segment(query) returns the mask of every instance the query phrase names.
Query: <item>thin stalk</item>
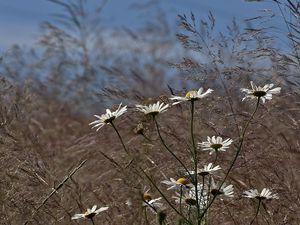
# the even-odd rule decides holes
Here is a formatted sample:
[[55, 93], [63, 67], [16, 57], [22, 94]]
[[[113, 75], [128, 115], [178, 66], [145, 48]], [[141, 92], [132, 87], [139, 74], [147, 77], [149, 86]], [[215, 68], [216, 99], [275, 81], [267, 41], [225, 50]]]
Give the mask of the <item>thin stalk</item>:
[[144, 199], [143, 202], [151, 208], [157, 213], [157, 209], [146, 201]]
[[[142, 172], [152, 184], [154, 186], [164, 199], [170, 206], [173, 210], [183, 218], [186, 220], [187, 220], [171, 203], [165, 196], [155, 183], [143, 169], [139, 166], [139, 168]], [[129, 154], [125, 145], [122, 138], [117, 129], [111, 121], [112, 128], [113, 127], [117, 134], [120, 140], [125, 151]], [[161, 136], [159, 130], [159, 128], [158, 130], [160, 138]], [[158, 125], [155, 119], [154, 119], [156, 123], [158, 129], [158, 126]], [[163, 141], [162, 137], [161, 140]], [[166, 144], [165, 146], [167, 147]]]
[[242, 149], [243, 143], [245, 139], [245, 135], [248, 127], [255, 114], [256, 113], [259, 106], [260, 100], [260, 96], [257, 100], [257, 103], [255, 109], [251, 115], [251, 116], [246, 124], [242, 133], [242, 136], [240, 138], [240, 143], [238, 149], [234, 158], [225, 176], [225, 177], [221, 183], [219, 189], [219, 191], [222, 185], [223, 185], [232, 169]]
[[[242, 149], [243, 143], [245, 139], [245, 135], [248, 127], [255, 114], [257, 111], [260, 101], [260, 97], [258, 97], [257, 102], [255, 109], [251, 115], [245, 126], [241, 136], [240, 139], [240, 143], [237, 150], [236, 154], [227, 172], [224, 178], [220, 184], [218, 190], [219, 192], [222, 186], [225, 182], [235, 163]], [[217, 196], [218, 195], [214, 195], [210, 203], [209, 204], [205, 209], [201, 215], [200, 220], [202, 219], [204, 215], [211, 206], [216, 198]]]
[[148, 141], [150, 142], [153, 141], [144, 134], [141, 135]]
[[154, 115], [153, 118], [153, 119], [155, 123], [158, 134], [159, 137], [161, 142], [166, 149], [180, 164], [186, 171], [188, 174], [191, 179], [192, 177], [189, 171], [182, 161], [178, 158], [166, 144], [164, 140], [161, 135], [158, 123]]
[[191, 217], [191, 206], [188, 206], [188, 218], [190, 221]]
[[[211, 186], [212, 178], [213, 177], [209, 176], [208, 183], [208, 187], [207, 198], [207, 202], [211, 201], [210, 200], [210, 198]], [[207, 210], [205, 217], [206, 225], [208, 224], [209, 212], [209, 210]]]
[[129, 155], [129, 152], [126, 147], [120, 134], [112, 121], [110, 123], [114, 129], [118, 136], [119, 140], [120, 140], [123, 147], [126, 153]]
[[147, 214], [147, 208], [145, 208], [144, 211], [145, 218], [146, 224], [150, 225]]
[[182, 215], [182, 198], [183, 192], [182, 188], [183, 188], [181, 184], [180, 189], [180, 200], [179, 204], [180, 208], [180, 212]]
[[92, 217], [91, 219], [90, 219], [93, 225], [95, 225], [95, 223]]
[[259, 199], [258, 205], [255, 215], [250, 224], [251, 225], [253, 224], [258, 215], [261, 203], [261, 199]]
[[72, 179], [72, 177], [79, 169], [83, 167], [87, 160], [84, 160], [76, 167], [66, 176], [64, 178], [51, 192], [42, 202], [35, 210], [31, 216], [32, 217], [23, 224], [23, 225], [27, 225], [34, 217], [39, 211], [47, 202], [50, 198], [62, 188], [69, 179]]
[[236, 221], [231, 212], [228, 206], [226, 206], [228, 205], [223, 202], [224, 207], [225, 206], [228, 213], [228, 214], [234, 223], [234, 225], [238, 225], [237, 221]]
[[216, 150], [215, 153], [215, 158], [213, 164], [214, 166], [216, 164], [218, 157], [218, 150]]
[[195, 144], [194, 133], [194, 100], [191, 100], [191, 120], [190, 129], [192, 142], [193, 150], [193, 157], [194, 167], [195, 181], [194, 179], [195, 191], [196, 202], [197, 212], [197, 224], [200, 225], [200, 219], [199, 221], [200, 211], [199, 201], [198, 188], [198, 178], [197, 174], [198, 166], [198, 158], [197, 149]]

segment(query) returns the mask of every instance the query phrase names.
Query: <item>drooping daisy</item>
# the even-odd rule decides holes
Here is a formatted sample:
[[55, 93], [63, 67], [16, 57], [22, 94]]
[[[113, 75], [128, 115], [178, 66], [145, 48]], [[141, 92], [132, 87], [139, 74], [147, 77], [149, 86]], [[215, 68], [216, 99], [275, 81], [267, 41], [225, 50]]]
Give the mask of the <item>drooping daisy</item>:
[[162, 199], [161, 197], [153, 199], [151, 194], [147, 191], [143, 193], [143, 204], [141, 204], [145, 207], [149, 207], [153, 212], [157, 212], [157, 210], [161, 208], [163, 204], [159, 201]]
[[[181, 194], [177, 192], [176, 191], [176, 196], [173, 196], [173, 199], [174, 197], [176, 203], [180, 204], [180, 203], [190, 207], [196, 207], [197, 205], [196, 194], [195, 187], [192, 187], [191, 189]], [[206, 206], [208, 202], [207, 199], [206, 191], [202, 190], [202, 186], [201, 188], [199, 184], [197, 189], [198, 193], [198, 202], [200, 209], [204, 209]], [[202, 193], [202, 197], [201, 195]]]
[[172, 104], [175, 105], [185, 101], [195, 101], [205, 97], [212, 92], [213, 92], [213, 90], [209, 88], [208, 90], [203, 93], [203, 89], [201, 86], [197, 92], [196, 90], [188, 91], [185, 96], [185, 97], [178, 96], [174, 96], [169, 99], [174, 100], [176, 100], [177, 101]]
[[96, 115], [94, 115], [94, 116], [99, 119], [94, 121], [90, 123], [89, 124], [89, 125], [93, 125], [92, 130], [93, 128], [97, 128], [96, 131], [97, 131], [105, 125], [110, 123], [117, 118], [123, 114], [127, 111], [127, 106], [121, 107], [122, 105], [122, 103], [121, 103], [116, 111], [112, 112], [111, 111], [110, 109], [106, 109], [106, 113], [101, 115], [102, 116]]
[[171, 180], [165, 180], [160, 183], [163, 183], [167, 185], [171, 187], [167, 188], [167, 190], [176, 189], [174, 190], [179, 190], [184, 187], [184, 188], [189, 187], [190, 187], [190, 182], [185, 178], [180, 178], [176, 180], [172, 178], [169, 179]]
[[250, 189], [249, 191], [245, 191], [243, 194], [243, 197], [250, 198], [255, 198], [260, 200], [269, 199], [279, 199], [279, 196], [275, 193], [273, 193], [269, 190], [271, 189], [263, 188], [263, 189], [260, 194], [257, 190], [258, 189]]
[[227, 187], [224, 183], [221, 187], [220, 190], [218, 190], [219, 188], [214, 181], [214, 179], [212, 179], [211, 184], [211, 194], [215, 196], [218, 195], [223, 195], [229, 197], [234, 197], [234, 190], [233, 185], [228, 185]]
[[110, 207], [102, 207], [98, 209], [96, 205], [95, 205], [90, 209], [88, 208], [86, 212], [82, 214], [76, 214], [70, 219], [79, 219], [84, 218], [91, 219], [95, 216], [97, 215], [101, 212], [105, 211]]
[[214, 137], [207, 137], [207, 141], [201, 142], [203, 143], [198, 143], [198, 146], [202, 148], [203, 151], [210, 151], [210, 156], [213, 152], [220, 151], [226, 151], [226, 149], [228, 149], [230, 145], [233, 141], [233, 140], [229, 138], [223, 141], [222, 137], [217, 136], [219, 137], [212, 136]]
[[250, 89], [242, 88], [241, 91], [246, 93], [246, 95], [242, 100], [243, 102], [246, 98], [257, 99], [255, 98], [260, 98], [261, 99], [264, 104], [266, 100], [271, 100], [272, 98], [272, 94], [279, 94], [282, 88], [278, 87], [271, 89], [274, 85], [275, 84], [267, 84], [264, 86], [263, 87], [257, 86], [251, 80], [250, 84], [252, 89]]
[[169, 106], [169, 104], [162, 103], [161, 104], [158, 100], [157, 103], [148, 105], [149, 106], [140, 105], [136, 105], [137, 110], [142, 112], [147, 115], [151, 115], [154, 116], [160, 113], [162, 113], [166, 111]]
[[173, 196], [173, 199], [174, 197], [176, 203], [180, 204], [181, 203], [188, 205], [186, 206], [194, 207], [198, 204], [197, 203], [195, 196], [193, 196], [189, 193], [191, 192], [186, 192], [181, 195], [180, 194], [176, 192], [176, 196]]

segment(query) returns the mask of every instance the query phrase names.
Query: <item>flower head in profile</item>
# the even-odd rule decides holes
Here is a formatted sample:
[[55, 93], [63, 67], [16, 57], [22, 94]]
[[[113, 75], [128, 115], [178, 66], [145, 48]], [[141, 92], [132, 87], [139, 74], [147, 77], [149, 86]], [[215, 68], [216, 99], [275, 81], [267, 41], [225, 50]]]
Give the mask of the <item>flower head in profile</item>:
[[179, 103], [187, 101], [195, 101], [205, 97], [212, 92], [213, 92], [213, 90], [209, 88], [208, 90], [203, 93], [203, 89], [201, 86], [198, 91], [194, 90], [190, 91], [188, 91], [184, 97], [178, 96], [174, 96], [169, 99], [177, 101], [172, 104], [174, 105], [179, 104]]
[[137, 110], [142, 112], [147, 115], [149, 115], [156, 116], [157, 114], [165, 112], [169, 106], [169, 104], [162, 103], [161, 104], [158, 100], [157, 103], [148, 105], [149, 106], [140, 105], [136, 105]]
[[198, 171], [197, 173], [202, 176], [206, 176], [207, 175], [212, 174], [217, 171], [221, 169], [222, 168], [218, 165], [214, 167], [212, 163], [207, 164], [209, 165], [204, 165], [204, 167], [199, 170]]
[[161, 197], [153, 199], [152, 195], [148, 192], [150, 191], [148, 190], [144, 192], [142, 197], [143, 203], [142, 205], [145, 207], [148, 207], [152, 210], [150, 211], [157, 212], [161, 207], [162, 209], [163, 204], [159, 201], [162, 199]]
[[260, 194], [257, 190], [258, 189], [253, 189], [246, 191], [243, 193], [243, 197], [249, 198], [253, 198], [261, 200], [268, 199], [279, 199], [278, 195], [275, 193], [273, 193], [269, 190], [271, 189], [263, 188], [263, 189]]
[[[176, 203], [182, 203], [186, 206], [191, 207], [195, 207], [197, 206], [197, 202], [196, 195], [195, 186], [192, 187], [192, 188], [180, 194], [181, 193], [176, 192], [176, 196], [173, 196], [173, 199], [174, 197]], [[198, 196], [202, 196], [198, 198], [198, 204], [201, 209], [204, 209], [208, 202], [207, 195], [205, 190], [202, 191], [202, 185], [198, 184], [198, 189], [197, 187], [198, 195]]]
[[173, 189], [177, 190], [181, 188], [187, 188], [191, 186], [190, 182], [185, 178], [181, 177], [176, 180], [172, 178], [169, 179], [171, 180], [165, 180], [160, 183], [163, 183], [169, 186], [167, 190], [169, 190]]
[[97, 128], [96, 131], [97, 131], [105, 125], [110, 123], [117, 118], [123, 114], [127, 111], [127, 106], [122, 107], [122, 103], [121, 103], [116, 111], [112, 112], [110, 109], [106, 109], [106, 113], [101, 115], [102, 116], [97, 115], [93, 115], [98, 119], [90, 123], [89, 124], [89, 125], [93, 125], [92, 130], [93, 128]]
[[246, 95], [242, 100], [243, 102], [246, 98], [255, 99], [259, 98], [261, 99], [264, 104], [266, 100], [271, 100], [273, 94], [279, 94], [281, 90], [281, 88], [279, 87], [273, 88], [274, 84], [267, 84], [264, 86], [263, 87], [257, 86], [251, 80], [250, 85], [251, 83], [251, 89], [242, 88], [241, 91], [245, 93], [246, 93]]
[[96, 205], [95, 205], [90, 209], [88, 208], [86, 212], [82, 214], [76, 214], [70, 219], [79, 219], [84, 218], [91, 219], [95, 216], [99, 214], [101, 212], [105, 211], [110, 207], [102, 207], [98, 209]]
[[223, 195], [229, 197], [234, 197], [234, 190], [233, 185], [228, 185], [222, 184], [221, 188], [220, 189], [219, 191], [219, 185], [218, 187], [214, 181], [214, 179], [212, 179], [211, 190], [211, 194], [215, 196], [218, 195]]
[[[198, 168], [197, 170], [197, 174], [201, 176], [211, 175], [215, 172], [221, 169], [221, 167], [219, 165], [215, 166], [213, 166], [213, 163], [209, 163], [208, 165], [204, 165], [204, 167], [202, 168]], [[193, 175], [195, 174], [195, 170], [192, 170], [188, 172], [187, 171], [186, 175]]]
[[233, 141], [233, 140], [229, 138], [225, 140], [221, 139], [223, 138], [218, 136], [219, 137], [212, 136], [214, 137], [207, 137], [207, 141], [201, 142], [203, 143], [198, 143], [198, 146], [202, 148], [203, 151], [210, 151], [210, 154], [214, 153], [212, 152], [222, 151], [226, 151], [229, 147]]

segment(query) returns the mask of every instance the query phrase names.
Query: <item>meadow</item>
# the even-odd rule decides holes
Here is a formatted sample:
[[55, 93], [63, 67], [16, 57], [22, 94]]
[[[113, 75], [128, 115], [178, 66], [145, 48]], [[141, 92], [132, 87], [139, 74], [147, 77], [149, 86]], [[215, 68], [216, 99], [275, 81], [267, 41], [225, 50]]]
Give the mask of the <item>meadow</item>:
[[[279, 14], [267, 12], [260, 17], [250, 19], [254, 27], [244, 28], [233, 19], [224, 33], [216, 29], [216, 20], [210, 11], [204, 19], [192, 13], [178, 15], [176, 31], [172, 30], [162, 11], [152, 6], [157, 16], [139, 28], [106, 29], [99, 19], [106, 1], [91, 9], [86, 1], [55, 1], [64, 11], [65, 15], [57, 15], [55, 22], [47, 21], [42, 23], [37, 48], [28, 49], [15, 45], [1, 56], [0, 69], [0, 224], [11, 225], [20, 224], [37, 225], [42, 224], [169, 225], [173, 224], [190, 225], [243, 225], [247, 224], [290, 225], [300, 225], [300, 145], [299, 140], [300, 112], [300, 58], [299, 53], [300, 41], [300, 1], [272, 1], [279, 6]], [[275, 17], [282, 18], [289, 32], [285, 37], [289, 44], [285, 49], [277, 47], [278, 36], [265, 25]]]

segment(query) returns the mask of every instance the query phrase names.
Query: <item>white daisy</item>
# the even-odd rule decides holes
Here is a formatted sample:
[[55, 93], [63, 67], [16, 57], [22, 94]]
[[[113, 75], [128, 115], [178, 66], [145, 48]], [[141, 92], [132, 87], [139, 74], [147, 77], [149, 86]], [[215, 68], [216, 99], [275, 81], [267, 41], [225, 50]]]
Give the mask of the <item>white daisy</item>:
[[170, 178], [170, 181], [168, 180], [161, 181], [161, 183], [163, 183], [169, 186], [170, 186], [167, 190], [175, 189], [177, 190], [183, 187], [187, 187], [189, 186], [189, 182], [188, 180], [184, 178], [180, 178], [176, 180], [172, 178]]
[[210, 151], [210, 154], [217, 151], [226, 151], [227, 147], [228, 149], [230, 145], [233, 141], [233, 140], [229, 138], [223, 141], [222, 137], [218, 137], [212, 136], [214, 137], [207, 137], [207, 141], [201, 142], [203, 143], [198, 143], [198, 146], [202, 148], [203, 151]]
[[258, 189], [252, 189], [248, 191], [246, 191], [243, 193], [243, 197], [250, 198], [255, 198], [260, 200], [269, 199], [279, 199], [278, 195], [275, 193], [273, 193], [269, 190], [271, 189], [264, 188], [261, 192], [260, 194], [257, 190]]
[[136, 105], [137, 110], [142, 112], [147, 115], [149, 114], [154, 116], [160, 113], [162, 113], [166, 111], [169, 106], [169, 104], [162, 103], [161, 104], [158, 100], [157, 103], [153, 104], [151, 104], [148, 106], [140, 105]]
[[[212, 163], [207, 164], [209, 165], [204, 165], [204, 167], [202, 168], [198, 168], [197, 170], [197, 174], [203, 176], [205, 176], [209, 174], [213, 174], [216, 171], [220, 170], [222, 168], [218, 165], [214, 167]], [[192, 170], [185, 174], [188, 175], [194, 175], [196, 171]]]
[[247, 98], [255, 99], [256, 98], [260, 98], [264, 104], [266, 100], [271, 100], [272, 98], [272, 94], [279, 94], [282, 88], [278, 87], [271, 89], [274, 85], [275, 84], [267, 84], [264, 86], [263, 87], [257, 86], [251, 80], [251, 89], [242, 88], [241, 91], [246, 93], [246, 95], [242, 100], [242, 101], [246, 99]]
[[113, 120], [117, 118], [123, 114], [127, 111], [127, 106], [121, 107], [122, 105], [122, 103], [121, 103], [116, 111], [112, 112], [111, 113], [110, 109], [106, 109], [106, 113], [101, 115], [102, 116], [96, 115], [94, 115], [94, 116], [99, 119], [92, 122], [88, 124], [91, 125], [93, 125], [92, 129], [95, 128], [97, 128], [96, 132], [97, 131], [101, 128], [106, 124], [108, 124], [112, 122]]
[[[190, 207], [196, 207], [197, 204], [195, 187], [192, 187], [191, 189], [185, 192], [181, 195], [179, 194], [181, 193], [176, 192], [176, 196], [172, 196], [175, 200], [175, 202], [180, 204], [180, 202]], [[198, 184], [198, 203], [200, 208], [203, 209], [205, 208], [208, 202], [207, 199], [206, 191], [202, 190], [201, 192], [202, 188], [200, 184]], [[202, 193], [202, 197], [200, 197], [201, 195]]]
[[86, 212], [82, 214], [76, 214], [70, 219], [79, 219], [84, 218], [91, 219], [95, 216], [97, 215], [101, 212], [105, 211], [110, 207], [102, 207], [98, 209], [96, 205], [95, 205], [90, 209], [88, 208]]
[[204, 165], [204, 168], [201, 168], [200, 171], [199, 169], [197, 173], [202, 176], [205, 176], [209, 174], [212, 174], [217, 171], [221, 169], [222, 168], [218, 165], [214, 167], [213, 168], [213, 164], [211, 163], [207, 164], [209, 165]]
[[185, 101], [195, 101], [197, 100], [205, 97], [213, 91], [212, 89], [208, 89], [206, 92], [202, 93], [203, 92], [203, 88], [201, 86], [197, 92], [196, 90], [188, 91], [185, 96], [185, 97], [178, 96], [174, 96], [169, 99], [174, 100], [176, 100], [177, 101], [172, 104], [175, 105]]
[[190, 194], [190, 192], [186, 192], [181, 195], [180, 194], [176, 192], [176, 196], [173, 196], [173, 199], [174, 197], [176, 203], [180, 204], [180, 202], [187, 205], [187, 206], [194, 207], [197, 205], [197, 202], [195, 197]]
[[221, 187], [220, 190], [218, 190], [219, 188], [214, 181], [214, 179], [212, 179], [211, 186], [211, 194], [215, 196], [218, 195], [224, 195], [228, 197], [234, 197], [234, 190], [233, 185], [228, 185], [227, 187], [224, 183]]
[[153, 199], [146, 201], [146, 199], [144, 203], [143, 201], [143, 206], [147, 206], [151, 208], [152, 208], [152, 207], [156, 209], [161, 208], [163, 204], [160, 202], [159, 202], [162, 198], [160, 197], [158, 198]]

